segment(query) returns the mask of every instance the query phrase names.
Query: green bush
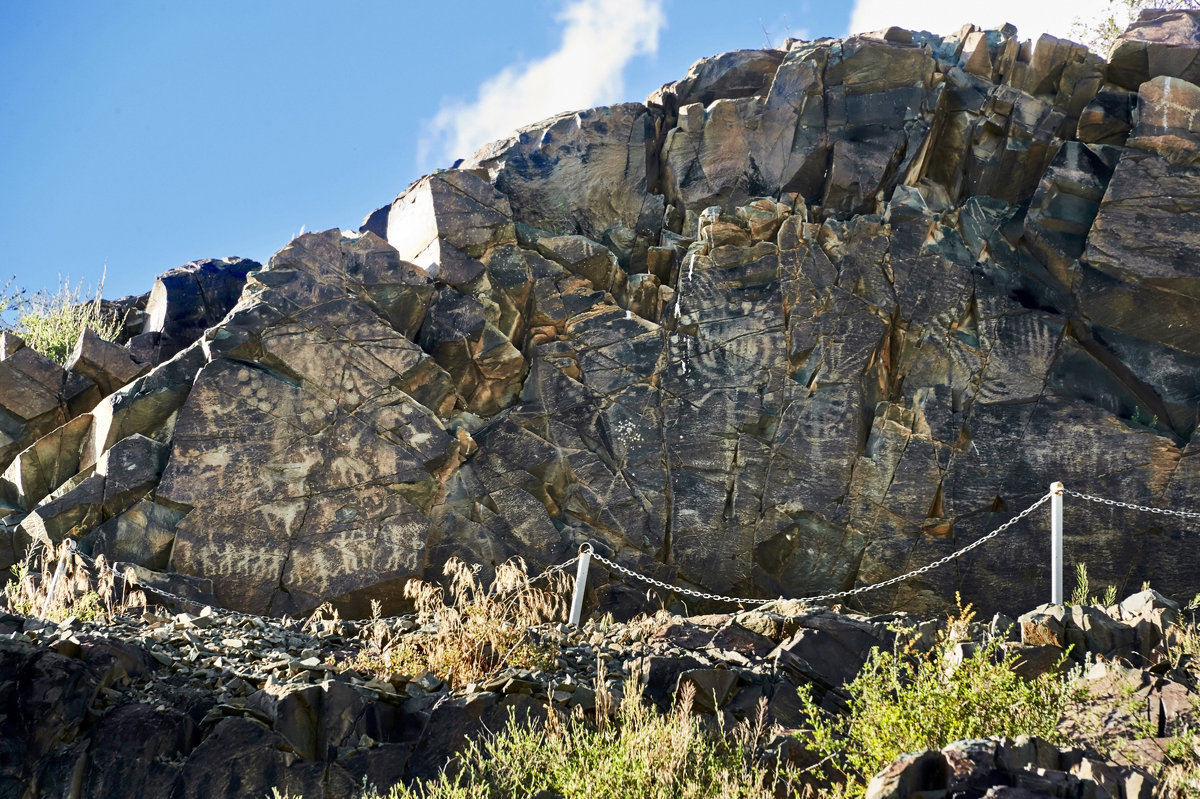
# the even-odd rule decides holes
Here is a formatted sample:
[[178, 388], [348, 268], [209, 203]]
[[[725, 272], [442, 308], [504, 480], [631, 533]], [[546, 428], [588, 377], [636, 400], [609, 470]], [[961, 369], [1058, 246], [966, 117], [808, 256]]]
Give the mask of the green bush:
[[60, 364], [66, 363], [83, 329], [90, 328], [102, 339], [113, 341], [121, 331], [121, 321], [102, 312], [101, 305], [103, 278], [91, 298], [84, 292], [82, 282], [72, 288], [69, 279], [60, 279], [60, 284], [53, 293], [44, 291], [25, 297], [23, 293], [10, 291], [11, 282], [0, 295], [0, 313], [9, 310], [15, 312], [15, 319], [10, 328], [30, 346]]
[[554, 715], [545, 726], [531, 726], [512, 720], [497, 735], [470, 743], [455, 762], [456, 772], [410, 788], [397, 784], [387, 794], [367, 793], [364, 799], [477, 799], [536, 795], [540, 790], [569, 799], [619, 796], [625, 799], [698, 799], [708, 797], [727, 799], [773, 798], [776, 775], [753, 759], [754, 743], [763, 730], [746, 724], [730, 732], [708, 732], [685, 700], [670, 714], [661, 714], [638, 701], [625, 701], [613, 721], [594, 724], [578, 718], [560, 722]]
[[874, 649], [860, 674], [847, 686], [849, 713], [831, 716], [819, 707], [810, 685], [800, 687], [801, 709], [810, 731], [801, 741], [825, 758], [825, 776], [837, 784], [841, 796], [863, 796], [870, 779], [902, 753], [936, 749], [961, 739], [1030, 734], [1054, 741], [1060, 737], [1055, 729], [1073, 692], [1071, 681], [1049, 673], [1029, 682], [1012, 671], [1016, 655], [1001, 656], [996, 642], [979, 646], [955, 666], [953, 657], [963, 640], [972, 615], [968, 606], [928, 652], [915, 651], [902, 631], [894, 650]]

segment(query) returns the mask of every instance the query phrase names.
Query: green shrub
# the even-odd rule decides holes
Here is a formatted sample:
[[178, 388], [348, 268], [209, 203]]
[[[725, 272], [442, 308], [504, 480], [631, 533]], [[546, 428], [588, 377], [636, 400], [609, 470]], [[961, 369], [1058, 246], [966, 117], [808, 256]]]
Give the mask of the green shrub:
[[103, 278], [90, 299], [86, 294], [81, 283], [72, 288], [69, 279], [61, 279], [58, 288], [53, 292], [42, 291], [26, 297], [21, 293], [12, 293], [6, 286], [5, 293], [0, 292], [0, 314], [7, 308], [15, 311], [16, 318], [11, 327], [32, 348], [61, 364], [66, 363], [83, 329], [91, 328], [101, 339], [114, 340], [122, 329], [122, 321], [102, 312], [101, 305]]
[[927, 653], [914, 651], [902, 632], [893, 651], [874, 649], [860, 674], [847, 686], [849, 713], [835, 717], [820, 709], [810, 685], [800, 688], [801, 710], [811, 731], [803, 743], [826, 758], [825, 777], [841, 784], [838, 789], [844, 796], [862, 796], [870, 779], [902, 753], [936, 749], [960, 739], [1029, 734], [1052, 740], [1059, 738], [1056, 727], [1073, 692], [1070, 681], [1050, 673], [1028, 682], [1012, 671], [1016, 655], [1000, 656], [997, 641], [979, 646], [956, 666], [952, 657], [964, 637], [972, 615], [968, 605]]
[[365, 799], [445, 799], [532, 796], [544, 791], [567, 798], [621, 797], [625, 799], [699, 799], [703, 797], [767, 799], [774, 796], [775, 773], [753, 760], [754, 745], [763, 730], [761, 725], [742, 725], [730, 732], [707, 731], [685, 698], [672, 713], [662, 714], [635, 700], [624, 702], [614, 720], [595, 724], [576, 717], [562, 722], [553, 714], [544, 726], [531, 726], [512, 719], [500, 732], [481, 741], [471, 741], [456, 762], [456, 772], [410, 788], [397, 784], [387, 794], [367, 793]]

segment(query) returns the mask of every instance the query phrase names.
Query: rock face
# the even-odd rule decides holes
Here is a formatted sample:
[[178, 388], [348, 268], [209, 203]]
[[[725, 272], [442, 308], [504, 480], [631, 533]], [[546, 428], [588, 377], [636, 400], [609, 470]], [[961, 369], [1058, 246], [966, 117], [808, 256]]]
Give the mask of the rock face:
[[[352, 234], [333, 231], [296, 238], [259, 271], [251, 261], [197, 262], [162, 276], [151, 293], [126, 362], [83, 342], [75, 373], [49, 368], [11, 338], [0, 350], [0, 499], [12, 551], [33, 538], [71, 537], [149, 568], [211, 579], [220, 604], [254, 612], [302, 613], [327, 600], [358, 616], [372, 597], [396, 610], [409, 577], [435, 577], [450, 555], [487, 566], [519, 553], [537, 569], [566, 559], [583, 542], [654, 578], [735, 596], [805, 596], [878, 583], [955, 552], [1034, 503], [1056, 479], [1078, 491], [1151, 505], [1195, 510], [1200, 382], [1200, 274], [1195, 266], [1200, 226], [1196, 13], [1149, 13], [1122, 37], [1109, 64], [1076, 44], [1048, 37], [1022, 44], [1010, 27], [943, 38], [899, 30], [708, 58], [646, 101], [559, 115], [485, 147], [462, 165], [420, 179]], [[942, 610], [958, 591], [985, 611], [1035, 606], [1049, 583], [1044, 511], [951, 564], [854, 599], [869, 609]], [[1190, 596], [1200, 585], [1182, 550], [1188, 531], [1174, 520], [1070, 499], [1067, 559], [1086, 561], [1094, 583], [1134, 588], [1146, 579], [1169, 595]], [[164, 448], [165, 461], [110, 498], [104, 457], [135, 434]], [[645, 610], [642, 587], [596, 569], [589, 598], [620, 614]]]

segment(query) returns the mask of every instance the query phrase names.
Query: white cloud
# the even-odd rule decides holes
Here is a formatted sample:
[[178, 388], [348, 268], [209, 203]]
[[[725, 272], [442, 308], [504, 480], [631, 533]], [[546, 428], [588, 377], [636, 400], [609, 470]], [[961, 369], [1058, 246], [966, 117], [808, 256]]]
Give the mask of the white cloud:
[[660, 0], [575, 0], [556, 18], [564, 25], [559, 49], [539, 60], [506, 67], [480, 85], [476, 98], [471, 103], [456, 99], [444, 102], [436, 115], [425, 123], [418, 156], [423, 169], [450, 164], [455, 159], [471, 155], [479, 146], [509, 134], [516, 129], [561, 112], [576, 110], [623, 100], [623, 69], [634, 56], [656, 53], [659, 33], [665, 22]]
[[986, 0], [856, 0], [847, 32], [858, 33], [882, 29], [894, 25], [912, 30], [924, 30], [943, 35], [955, 32], [966, 22], [985, 28], [996, 28], [1008, 21], [1017, 27], [1019, 38], [1036, 40], [1040, 34], [1046, 33], [1063, 38], [1071, 38], [1073, 24], [1076, 18], [1092, 20], [1109, 13], [1108, 0], [1008, 0], [1003, 3]]

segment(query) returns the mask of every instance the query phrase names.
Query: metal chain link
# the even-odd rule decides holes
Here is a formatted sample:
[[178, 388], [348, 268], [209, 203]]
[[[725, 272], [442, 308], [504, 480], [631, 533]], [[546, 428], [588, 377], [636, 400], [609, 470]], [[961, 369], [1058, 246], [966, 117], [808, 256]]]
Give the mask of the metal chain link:
[[1111, 506], [1147, 512], [1162, 515], [1168, 515], [1191, 519], [1200, 519], [1200, 512], [1183, 511], [1145, 506], [1127, 502], [1099, 497], [1074, 491], [1069, 489], [1064, 489], [1065, 494], [1081, 499]]
[[[672, 585], [644, 575], [627, 568], [596, 553], [594, 548], [590, 550], [592, 558], [619, 572], [645, 583], [670, 591], [698, 598], [712, 600], [751, 604], [763, 604], [777, 600], [774, 599], [762, 599], [730, 597], [718, 595]], [[583, 546], [591, 547], [590, 543]]]
[[[821, 602], [856, 595], [895, 584], [937, 568], [973, 550], [1003, 532], [1050, 499], [1051, 494], [1047, 493], [1021, 512], [986, 535], [959, 550], [920, 568], [875, 584], [838, 592], [789, 600], [808, 603]], [[649, 585], [697, 598], [745, 604], [767, 604], [784, 598], [769, 599], [733, 597], [719, 595], [676, 586], [641, 574], [612, 561], [596, 553], [590, 544], [584, 544], [593, 558], [615, 570]]]
[[548, 568], [540, 574], [535, 577], [526, 580], [526, 584], [531, 585], [541, 579], [556, 571], [560, 571], [573, 564], [579, 559], [578, 554], [570, 559], [560, 564], [555, 565]]

